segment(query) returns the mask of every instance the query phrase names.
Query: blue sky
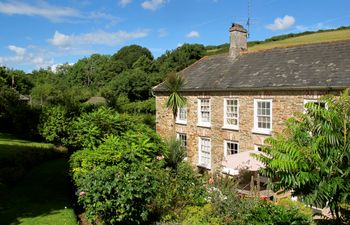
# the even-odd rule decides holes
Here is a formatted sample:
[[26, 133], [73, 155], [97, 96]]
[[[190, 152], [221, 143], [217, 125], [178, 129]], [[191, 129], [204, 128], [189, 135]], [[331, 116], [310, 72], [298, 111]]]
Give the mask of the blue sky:
[[[113, 54], [126, 45], [137, 44], [148, 48], [156, 58], [168, 50], [174, 49], [184, 43], [198, 43], [206, 45], [216, 45], [228, 42], [228, 28], [233, 21], [245, 25], [248, 17], [248, 0], [62, 0], [58, 1], [42, 0], [6, 0], [0, 2], [0, 64], [11, 68], [22, 69], [28, 72], [41, 67], [53, 66], [67, 62], [74, 63], [79, 59], [95, 53], [104, 54]], [[262, 40], [271, 36], [293, 32], [333, 28], [350, 25], [350, 0], [250, 0], [251, 4], [250, 11], [251, 17], [250, 40]]]

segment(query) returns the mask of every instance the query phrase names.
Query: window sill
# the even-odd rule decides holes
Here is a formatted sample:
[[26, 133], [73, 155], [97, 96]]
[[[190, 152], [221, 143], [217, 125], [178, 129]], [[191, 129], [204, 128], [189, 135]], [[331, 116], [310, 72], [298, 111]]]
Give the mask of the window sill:
[[186, 125], [187, 125], [187, 121], [176, 121], [175, 123], [177, 124]]
[[229, 130], [239, 131], [239, 127], [233, 127], [227, 126], [223, 126], [222, 129]]
[[200, 127], [211, 128], [211, 124], [209, 124], [197, 123], [197, 126]]
[[197, 164], [197, 167], [203, 168], [209, 170], [211, 170], [211, 166], [203, 164]]
[[271, 136], [272, 134], [272, 130], [266, 130], [258, 129], [254, 129], [253, 128], [252, 133], [257, 134], [267, 135]]

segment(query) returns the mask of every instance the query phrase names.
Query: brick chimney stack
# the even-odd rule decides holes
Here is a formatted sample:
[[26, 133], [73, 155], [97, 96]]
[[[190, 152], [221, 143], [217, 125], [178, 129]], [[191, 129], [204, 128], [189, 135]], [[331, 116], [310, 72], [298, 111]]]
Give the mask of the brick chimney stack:
[[230, 43], [229, 56], [233, 57], [231, 58], [236, 58], [243, 52], [247, 50], [247, 31], [242, 25], [235, 23], [233, 23], [229, 30], [230, 34]]

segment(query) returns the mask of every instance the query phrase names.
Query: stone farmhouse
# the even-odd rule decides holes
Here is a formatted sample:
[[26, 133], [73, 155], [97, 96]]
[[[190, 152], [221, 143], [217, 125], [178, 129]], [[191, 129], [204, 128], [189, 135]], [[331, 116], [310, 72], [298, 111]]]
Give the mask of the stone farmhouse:
[[[164, 82], [153, 88], [156, 98], [156, 129], [161, 136], [166, 137], [176, 134], [188, 151], [188, 159], [193, 165], [209, 170], [221, 170], [230, 174], [235, 174], [238, 169], [234, 162], [239, 159], [233, 157], [244, 154], [248, 161], [255, 161], [246, 153], [258, 152], [265, 139], [270, 136], [283, 131], [285, 120], [298, 112], [302, 113], [307, 102], [323, 105], [318, 99], [322, 95], [330, 93], [336, 93], [350, 86], [350, 41], [345, 41], [315, 44], [301, 45], [292, 47], [278, 48], [254, 52], [249, 52], [247, 48], [247, 32], [240, 24], [233, 24], [230, 28], [230, 49], [228, 54], [205, 57], [185, 69], [181, 72], [187, 82], [181, 92], [187, 99], [187, 105], [179, 110], [174, 128], [172, 112], [165, 107], [168, 95]], [[227, 161], [232, 157], [231, 164], [227, 166]]]

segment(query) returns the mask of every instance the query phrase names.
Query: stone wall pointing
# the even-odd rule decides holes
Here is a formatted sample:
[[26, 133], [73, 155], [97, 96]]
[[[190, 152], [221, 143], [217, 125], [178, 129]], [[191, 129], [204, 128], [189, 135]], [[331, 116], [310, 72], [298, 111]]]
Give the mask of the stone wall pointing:
[[[175, 124], [175, 129], [172, 112], [165, 107], [168, 96], [159, 92], [156, 97], [156, 129], [159, 135], [165, 138], [176, 135], [176, 132], [187, 134], [188, 154], [188, 159], [195, 167], [198, 162], [198, 137], [207, 137], [211, 138], [211, 144], [212, 170], [219, 169], [224, 156], [224, 140], [231, 140], [239, 142], [240, 152], [254, 149], [254, 145], [262, 145], [264, 141], [269, 135], [256, 134], [252, 132], [254, 124], [254, 99], [272, 99], [272, 135], [282, 132], [285, 127], [285, 121], [297, 113], [303, 113], [304, 109], [304, 99], [315, 99], [327, 93], [323, 91], [270, 91], [248, 92], [221, 92], [212, 92], [208, 93], [198, 92], [185, 93], [184, 95], [187, 99], [187, 124]], [[223, 129], [224, 119], [224, 97], [230, 97], [238, 99], [239, 105], [239, 130]], [[197, 110], [199, 97], [210, 97], [211, 101], [211, 128], [197, 126], [198, 115]]]

